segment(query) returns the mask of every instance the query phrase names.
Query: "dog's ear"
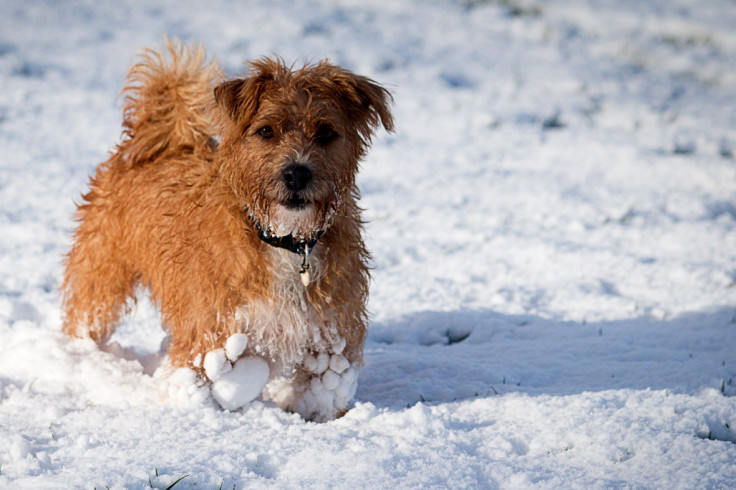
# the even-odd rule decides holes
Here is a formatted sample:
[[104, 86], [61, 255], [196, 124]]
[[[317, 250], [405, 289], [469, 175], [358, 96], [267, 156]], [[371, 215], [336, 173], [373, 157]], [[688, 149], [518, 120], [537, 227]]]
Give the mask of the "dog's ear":
[[273, 73], [259, 68], [256, 63], [251, 63], [252, 69], [252, 77], [234, 79], [226, 81], [215, 87], [214, 92], [215, 101], [235, 124], [246, 123], [254, 116], [258, 109], [262, 97], [267, 88], [268, 82], [273, 80]]
[[263, 93], [265, 89], [264, 80], [259, 77], [251, 77], [249, 78], [229, 80], [215, 87], [214, 92], [215, 100], [227, 116], [236, 124], [246, 123], [251, 120], [257, 111]]
[[390, 107], [394, 101], [391, 93], [376, 82], [366, 77], [354, 74], [347, 70], [339, 69], [334, 72], [331, 78], [336, 87], [346, 104], [347, 114], [350, 119], [358, 122], [358, 129], [364, 139], [370, 141], [371, 136], [380, 123], [389, 133], [394, 131], [394, 122]]
[[240, 101], [240, 93], [246, 80], [244, 79], [235, 79], [224, 82], [215, 87], [214, 92], [215, 99], [217, 103], [228, 115], [231, 119], [235, 120], [239, 111]]

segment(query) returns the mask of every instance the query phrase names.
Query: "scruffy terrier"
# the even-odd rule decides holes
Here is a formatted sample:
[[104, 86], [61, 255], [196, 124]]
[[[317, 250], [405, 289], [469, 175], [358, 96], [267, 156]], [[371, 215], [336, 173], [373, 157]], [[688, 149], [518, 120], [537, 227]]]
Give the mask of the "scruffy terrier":
[[63, 286], [64, 332], [106, 343], [140, 287], [149, 289], [169, 335], [168, 353], [173, 368], [189, 368], [210, 385], [214, 398], [225, 408], [235, 409], [260, 395], [309, 420], [326, 421], [344, 414], [354, 393], [364, 345], [369, 274], [355, 178], [359, 163], [379, 125], [392, 132], [391, 94], [375, 82], [324, 61], [293, 70], [280, 59], [264, 58], [250, 63], [246, 77], [223, 80], [218, 63], [206, 61], [203, 49], [167, 40], [164, 50], [147, 50], [130, 70], [126, 82], [122, 141], [109, 159], [98, 167], [76, 216], [79, 222], [73, 247], [67, 256]]

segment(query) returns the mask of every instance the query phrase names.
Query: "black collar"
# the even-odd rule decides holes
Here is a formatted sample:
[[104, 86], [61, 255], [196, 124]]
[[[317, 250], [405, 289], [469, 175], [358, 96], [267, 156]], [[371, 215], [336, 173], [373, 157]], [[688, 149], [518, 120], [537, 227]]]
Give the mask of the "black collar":
[[247, 214], [255, 228], [260, 240], [271, 246], [284, 249], [301, 256], [302, 260], [299, 272], [301, 281], [305, 288], [309, 286], [311, 280], [310, 273], [309, 256], [318, 241], [323, 235], [325, 230], [320, 231], [309, 238], [296, 238], [292, 235], [280, 236], [276, 236], [269, 230], [264, 230], [257, 219], [254, 218], [253, 213]]
[[248, 217], [256, 230], [259, 238], [264, 242], [271, 246], [284, 249], [304, 257], [308, 256], [316, 245], [318, 241], [324, 234], [324, 230], [318, 232], [310, 238], [296, 238], [291, 235], [277, 236], [268, 229], [265, 230], [258, 219], [250, 212], [248, 212]]
[[291, 235], [287, 235], [278, 237], [266, 231], [262, 231], [256, 224], [259, 238], [264, 242], [274, 247], [286, 249], [291, 252], [302, 256], [311, 252], [316, 245], [318, 241], [324, 233], [324, 231], [318, 232], [314, 238], [308, 239], [298, 239]]

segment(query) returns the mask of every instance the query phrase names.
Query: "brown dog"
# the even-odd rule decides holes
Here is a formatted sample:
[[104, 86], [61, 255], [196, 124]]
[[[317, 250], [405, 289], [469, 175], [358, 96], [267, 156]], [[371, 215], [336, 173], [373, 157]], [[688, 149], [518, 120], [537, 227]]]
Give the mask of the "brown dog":
[[169, 354], [172, 367], [189, 367], [211, 382], [213, 395], [225, 408], [236, 408], [260, 394], [266, 380], [271, 380], [262, 396], [311, 420], [328, 420], [343, 414], [354, 393], [365, 337], [368, 274], [355, 178], [359, 162], [379, 124], [392, 131], [391, 95], [375, 82], [324, 61], [292, 71], [279, 59], [262, 59], [251, 63], [249, 76], [220, 82], [219, 65], [205, 62], [203, 50], [168, 41], [166, 51], [147, 51], [127, 75], [122, 141], [109, 159], [98, 167], [78, 212], [75, 242], [67, 258], [63, 286], [64, 330], [67, 334], [106, 342], [139, 286], [149, 288], [169, 335]]

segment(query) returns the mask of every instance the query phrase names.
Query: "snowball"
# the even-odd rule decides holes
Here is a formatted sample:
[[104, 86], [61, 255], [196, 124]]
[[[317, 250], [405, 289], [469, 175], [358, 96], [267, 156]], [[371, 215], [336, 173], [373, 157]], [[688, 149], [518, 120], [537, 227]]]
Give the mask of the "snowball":
[[325, 389], [331, 391], [336, 389], [340, 382], [340, 376], [333, 371], [329, 370], [323, 374], [322, 379]]
[[340, 355], [332, 355], [330, 362], [330, 369], [338, 374], [342, 373], [350, 367], [350, 363], [344, 356]]
[[350, 394], [352, 387], [350, 383], [345, 383], [344, 377], [339, 384], [335, 389], [335, 397], [348, 398], [352, 395]]
[[341, 379], [341, 385], [357, 385], [357, 380], [359, 375], [359, 371], [356, 367], [352, 367], [342, 374]]
[[333, 350], [335, 354], [341, 354], [346, 346], [346, 340], [341, 338], [333, 347]]
[[330, 360], [330, 356], [325, 352], [319, 354], [316, 360], [317, 362], [317, 366], [313, 373], [320, 374], [327, 370]]
[[358, 369], [352, 367], [341, 375], [339, 385], [335, 390], [335, 403], [336, 407], [341, 408], [346, 407], [348, 403], [355, 393], [357, 388]]
[[304, 356], [303, 361], [303, 365], [305, 369], [311, 372], [316, 372], [318, 366], [317, 363], [317, 359], [313, 356], [308, 354]]
[[302, 395], [296, 402], [293, 408], [299, 414], [304, 418], [308, 420], [317, 412], [319, 406], [317, 397], [310, 391], [305, 391]]
[[197, 374], [194, 370], [184, 367], [175, 369], [173, 372], [168, 372], [164, 369], [158, 370], [154, 373], [154, 377], [158, 385], [160, 395], [166, 399], [179, 403], [194, 405], [199, 405], [205, 402], [208, 397], [208, 390], [200, 386]]
[[222, 374], [218, 380], [213, 382], [211, 391], [214, 398], [222, 407], [228, 410], [236, 410], [256, 398], [261, 392], [267, 383], [270, 372], [268, 365], [263, 359], [255, 357], [245, 357], [238, 360], [233, 366], [231, 371]]
[[310, 389], [314, 394], [318, 395], [322, 394], [325, 390], [325, 388], [324, 384], [320, 378], [315, 377], [311, 381], [310, 385]]
[[335, 407], [339, 408], [343, 408], [347, 406], [349, 402], [352, 397], [353, 396], [346, 392], [342, 392], [338, 390], [334, 396], [334, 403]]
[[[303, 391], [299, 392], [291, 405], [292, 410], [298, 413], [307, 420], [318, 422], [324, 422], [332, 419], [346, 408], [356, 392], [359, 370], [353, 366], [341, 355], [333, 355], [328, 364], [342, 371], [341, 375], [332, 369], [326, 369], [321, 376], [315, 376], [311, 378]], [[305, 359], [305, 366], [311, 365], [312, 362]]]
[[227, 361], [225, 350], [221, 348], [208, 352], [205, 356], [203, 365], [207, 376], [210, 380], [214, 381], [220, 378], [224, 374], [231, 370], [231, 366]]
[[229, 337], [225, 345], [225, 353], [227, 358], [231, 361], [236, 361], [244, 351], [248, 343], [248, 339], [247, 335], [240, 333], [236, 333]]

